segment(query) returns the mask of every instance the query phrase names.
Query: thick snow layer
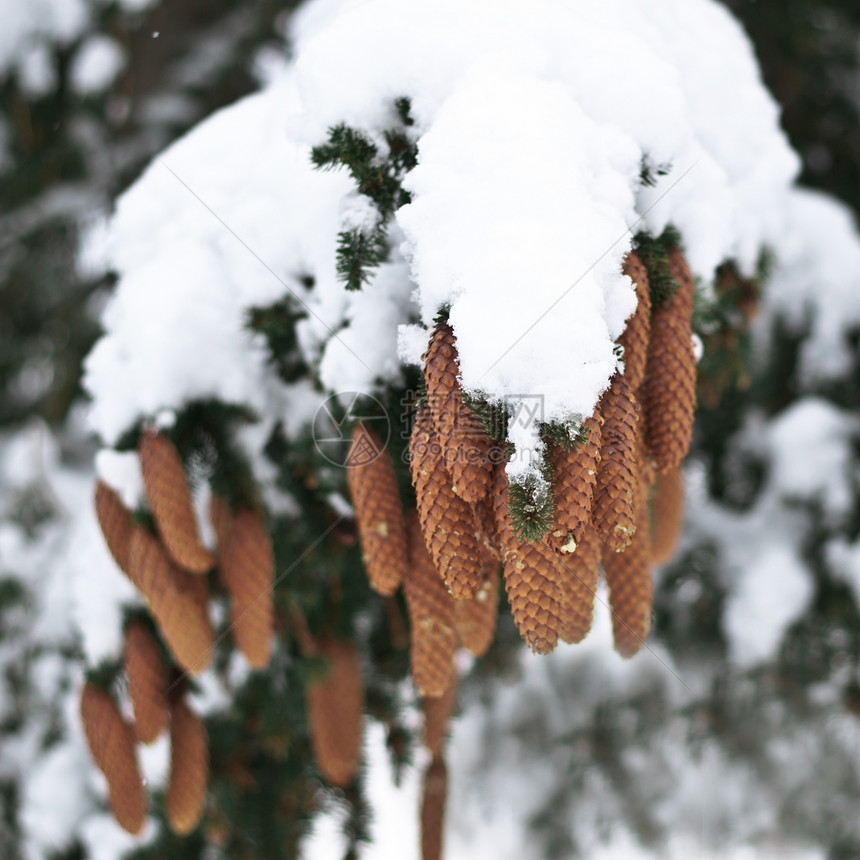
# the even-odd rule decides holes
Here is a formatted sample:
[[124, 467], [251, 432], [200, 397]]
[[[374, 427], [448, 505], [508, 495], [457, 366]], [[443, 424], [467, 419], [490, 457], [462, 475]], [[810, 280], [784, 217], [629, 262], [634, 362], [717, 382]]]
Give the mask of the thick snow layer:
[[71, 85], [74, 91], [82, 96], [100, 92], [110, 86], [124, 66], [126, 61], [125, 53], [120, 45], [110, 37], [99, 34], [88, 38], [75, 54], [69, 71]]

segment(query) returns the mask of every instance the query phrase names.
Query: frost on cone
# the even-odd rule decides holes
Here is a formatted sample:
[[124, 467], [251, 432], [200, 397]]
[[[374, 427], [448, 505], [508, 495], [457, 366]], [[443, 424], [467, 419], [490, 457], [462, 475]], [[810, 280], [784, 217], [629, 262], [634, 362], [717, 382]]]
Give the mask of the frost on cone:
[[146, 815], [146, 798], [135, 749], [134, 733], [123, 717], [111, 696], [88, 681], [82, 689], [80, 710], [83, 727], [92, 756], [107, 780], [110, 806], [116, 820], [128, 833], [137, 834], [142, 829]]
[[171, 714], [171, 763], [165, 802], [165, 813], [169, 827], [176, 834], [182, 836], [189, 834], [196, 828], [202, 816], [205, 804], [209, 767], [208, 737], [204, 724], [188, 707], [183, 700], [177, 696], [172, 703]]
[[416, 512], [410, 510], [407, 515], [407, 528], [410, 552], [410, 565], [403, 584], [411, 623], [411, 642], [410, 657], [413, 681], [420, 696], [441, 696], [451, 684], [454, 672], [453, 661], [457, 646], [457, 635], [455, 631], [454, 601], [443, 584], [427, 551]]
[[188, 585], [182, 581], [183, 572], [176, 570], [159, 542], [142, 527], [135, 527], [130, 538], [128, 555], [129, 577], [142, 594], [166, 642], [180, 666], [194, 675], [202, 671], [211, 663], [214, 635], [208, 614]]
[[216, 529], [220, 552], [219, 573], [226, 590], [231, 597], [230, 626], [237, 645], [253, 667], [262, 668], [267, 665], [271, 654], [274, 616], [273, 601], [274, 555], [263, 512], [244, 509], [231, 515], [229, 511], [222, 511], [224, 519]]
[[470, 505], [453, 492], [451, 481], [442, 461], [441, 451], [434, 432], [429, 409], [425, 406], [418, 411], [410, 442], [410, 456], [412, 479], [415, 488], [420, 521], [425, 543], [438, 571], [452, 595], [459, 599], [473, 596], [484, 581], [482, 555], [476, 534], [476, 525]]
[[454, 609], [455, 627], [460, 643], [476, 657], [484, 656], [494, 639], [498, 610], [498, 593], [499, 579], [498, 564], [494, 564], [489, 572], [486, 580], [471, 599], [454, 600]]
[[601, 443], [601, 456], [593, 502], [593, 522], [609, 550], [619, 552], [627, 546], [636, 530], [635, 501], [638, 480], [637, 443], [638, 406], [623, 376], [615, 374], [609, 389], [603, 395], [599, 407], [603, 421]]
[[599, 577], [602, 542], [599, 535], [593, 526], [589, 524], [584, 531], [575, 553], [566, 556], [559, 564], [561, 591], [561, 627], [559, 633], [560, 638], [567, 643], [577, 643], [583, 640], [591, 628], [595, 596]]
[[439, 756], [448, 733], [450, 721], [456, 705], [458, 685], [456, 675], [449, 687], [441, 697], [426, 697], [421, 700], [425, 720], [423, 741], [425, 746], [430, 752], [432, 756]]
[[359, 420], [354, 426], [347, 464], [347, 479], [355, 511], [365, 568], [372, 588], [379, 593], [387, 596], [393, 594], [401, 583], [408, 565], [408, 551], [403, 512], [393, 464], [379, 437]]
[[455, 335], [450, 325], [440, 322], [431, 336], [426, 355], [424, 375], [428, 402], [435, 432], [441, 446], [444, 463], [452, 479], [454, 491], [465, 501], [475, 502], [489, 495], [492, 485], [493, 466], [490, 457], [493, 444], [484, 431], [473, 411], [465, 404], [458, 380], [459, 370]]
[[130, 624], [126, 632], [124, 652], [124, 662], [129, 692], [135, 716], [134, 728], [137, 739], [143, 743], [151, 743], [167, 728], [169, 717], [168, 703], [166, 692], [168, 685], [167, 675], [158, 643], [143, 623], [137, 621]]
[[146, 430], [141, 436], [139, 443], [139, 453], [146, 493], [159, 533], [170, 556], [181, 568], [193, 573], [205, 573], [214, 566], [215, 560], [200, 540], [190, 491], [179, 454], [172, 442], [165, 435]]
[[601, 424], [597, 417], [591, 416], [583, 423], [583, 429], [587, 435], [583, 444], [576, 450], [566, 451], [562, 446], [552, 446], [551, 451], [551, 461], [553, 476], [553, 491], [555, 503], [554, 521], [546, 541], [559, 553], [566, 556], [575, 552], [586, 527], [590, 522], [594, 491], [601, 454]]
[[328, 661], [328, 672], [324, 677], [309, 681], [306, 690], [306, 701], [312, 746], [316, 762], [322, 776], [331, 784], [345, 789], [352, 781], [359, 765], [364, 695], [360, 663], [356, 649], [351, 643], [342, 643], [323, 638], [317, 644], [317, 653]]
[[636, 288], [637, 309], [627, 323], [624, 331], [618, 341], [623, 348], [624, 370], [624, 377], [631, 391], [636, 395], [645, 377], [651, 326], [651, 299], [646, 268], [635, 251], [631, 251], [625, 259], [622, 272], [631, 278]]
[[128, 551], [129, 540], [134, 526], [131, 514], [123, 505], [117, 493], [100, 480], [96, 483], [95, 504], [97, 519], [107, 546], [118, 567], [127, 573]]
[[669, 262], [679, 289], [671, 298], [653, 310], [646, 378], [642, 388], [642, 395], [647, 445], [661, 473], [679, 467], [689, 449], [692, 435], [696, 402], [696, 362], [693, 345], [692, 322], [694, 283], [692, 275], [681, 251], [675, 247], [669, 256]]
[[674, 556], [681, 533], [684, 513], [684, 494], [683, 475], [681, 469], [677, 467], [659, 476], [652, 502], [653, 522], [653, 530], [652, 561], [658, 565], [665, 564]]
[[445, 810], [447, 793], [447, 768], [443, 755], [434, 756], [424, 775], [421, 814], [421, 860], [441, 860], [443, 853], [443, 845]]
[[504, 466], [498, 465], [495, 483], [495, 506], [497, 526], [502, 546], [502, 557], [506, 590], [514, 620], [523, 638], [536, 654], [550, 653], [556, 646], [561, 625], [561, 596], [559, 588], [558, 561], [552, 549], [542, 543], [521, 543], [516, 536], [511, 525], [508, 512], [508, 484]]

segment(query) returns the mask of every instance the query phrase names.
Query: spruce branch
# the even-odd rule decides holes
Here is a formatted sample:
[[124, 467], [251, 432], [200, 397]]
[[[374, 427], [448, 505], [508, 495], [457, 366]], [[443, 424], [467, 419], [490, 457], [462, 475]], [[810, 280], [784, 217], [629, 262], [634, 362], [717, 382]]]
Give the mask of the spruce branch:
[[370, 233], [357, 229], [340, 232], [338, 237], [337, 260], [337, 273], [347, 290], [354, 291], [360, 290], [371, 278], [373, 271], [388, 259], [389, 247], [386, 230], [379, 225]]
[[635, 248], [647, 271], [653, 307], [658, 307], [672, 298], [680, 287], [675, 279], [668, 257], [672, 248], [680, 246], [680, 233], [670, 224], [659, 237], [655, 237], [644, 231], [637, 234], [634, 238]]
[[508, 488], [509, 498], [509, 516], [513, 530], [520, 541], [532, 543], [542, 540], [552, 526], [554, 514], [554, 500], [549, 466], [545, 459], [541, 476], [528, 476], [523, 482], [509, 482]]

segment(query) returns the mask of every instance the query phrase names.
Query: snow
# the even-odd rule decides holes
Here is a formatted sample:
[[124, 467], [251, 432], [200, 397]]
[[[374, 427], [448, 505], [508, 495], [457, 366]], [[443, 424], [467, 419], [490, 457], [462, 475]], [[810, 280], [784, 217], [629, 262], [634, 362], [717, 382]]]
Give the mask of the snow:
[[80, 95], [88, 95], [101, 92], [111, 85], [126, 63], [125, 54], [121, 46], [113, 39], [105, 35], [97, 34], [86, 39], [74, 56], [69, 72], [72, 89]]

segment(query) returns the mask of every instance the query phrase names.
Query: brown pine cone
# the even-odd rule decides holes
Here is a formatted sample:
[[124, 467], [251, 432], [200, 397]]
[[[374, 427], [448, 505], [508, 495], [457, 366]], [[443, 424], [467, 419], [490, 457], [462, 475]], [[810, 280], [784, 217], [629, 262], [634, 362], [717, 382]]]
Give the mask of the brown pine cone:
[[574, 553], [586, 528], [590, 523], [594, 491], [601, 454], [601, 441], [602, 433], [600, 420], [593, 415], [584, 421], [583, 428], [587, 433], [587, 439], [578, 450], [565, 451], [562, 446], [551, 446], [551, 462], [553, 474], [553, 489], [555, 504], [554, 522], [546, 541], [557, 553], [566, 556]]
[[651, 326], [651, 298], [646, 268], [634, 250], [630, 251], [625, 259], [622, 271], [632, 279], [636, 288], [637, 308], [627, 323], [624, 331], [618, 341], [624, 348], [624, 377], [631, 391], [636, 395], [645, 377]]
[[353, 502], [366, 572], [372, 588], [379, 593], [387, 596], [394, 593], [403, 579], [408, 566], [408, 550], [403, 513], [397, 481], [391, 457], [376, 434], [359, 421], [354, 426], [347, 464], [347, 479]]
[[263, 512], [244, 509], [232, 515], [227, 511], [223, 521], [219, 522], [219, 548], [220, 556], [219, 573], [225, 588], [231, 598], [230, 626], [237, 645], [253, 667], [262, 668], [268, 664], [271, 652], [274, 620], [273, 595], [274, 573], [274, 555]]
[[99, 480], [96, 485], [95, 504], [97, 518], [107, 546], [118, 567], [123, 571], [127, 571], [128, 544], [133, 527], [133, 520], [131, 514], [123, 505], [118, 494], [103, 482]]
[[200, 539], [190, 491], [179, 453], [167, 436], [148, 430], [141, 435], [139, 442], [139, 452], [145, 489], [159, 533], [171, 559], [183, 569], [193, 573], [205, 573], [214, 566], [215, 560], [211, 553], [204, 547]]
[[447, 793], [447, 767], [443, 756], [438, 755], [433, 757], [424, 775], [421, 814], [421, 840], [422, 860], [441, 860], [443, 855], [445, 810]]
[[669, 261], [679, 288], [675, 295], [652, 311], [651, 334], [645, 379], [642, 388], [645, 428], [648, 447], [661, 473], [679, 467], [690, 447], [696, 403], [696, 380], [697, 370], [692, 337], [692, 319], [694, 288], [693, 278], [681, 251], [676, 248], [669, 254]]
[[82, 689], [80, 708], [83, 727], [92, 756], [107, 780], [111, 810], [120, 826], [132, 835], [141, 832], [146, 816], [146, 797], [136, 754], [134, 734], [111, 696], [88, 681]]
[[487, 578], [481, 587], [471, 599], [454, 600], [454, 615], [456, 632], [462, 645], [477, 657], [483, 656], [490, 646], [494, 638], [498, 612], [498, 596], [499, 576], [498, 563], [495, 563], [489, 572]]
[[482, 555], [476, 534], [476, 526], [471, 506], [453, 492], [451, 481], [442, 461], [441, 450], [434, 433], [429, 409], [425, 406], [419, 410], [410, 443], [411, 473], [416, 492], [418, 511], [425, 543], [434, 562], [448, 589], [455, 598], [460, 599], [473, 596], [484, 581]]
[[499, 562], [501, 558], [501, 546], [496, 526], [494, 508], [494, 498], [491, 494], [485, 498], [471, 504], [472, 511], [476, 527], [476, 535], [484, 557], [485, 565], [489, 565], [492, 561]]
[[198, 716], [193, 713], [182, 699], [176, 696], [171, 706], [171, 763], [165, 802], [165, 813], [170, 830], [181, 837], [187, 835], [197, 828], [204, 810], [209, 771], [208, 737], [205, 726]]
[[602, 541], [595, 528], [590, 524], [584, 531], [576, 552], [567, 556], [560, 562], [561, 616], [562, 624], [559, 633], [560, 638], [567, 643], [577, 643], [583, 640], [591, 628], [594, 602], [599, 577]]
[[332, 784], [345, 789], [352, 781], [359, 765], [364, 697], [361, 668], [354, 644], [322, 639], [317, 644], [318, 654], [328, 660], [328, 672], [323, 678], [311, 680], [306, 687], [306, 702], [313, 751], [321, 776]]
[[601, 443], [601, 458], [598, 470], [592, 510], [594, 524], [610, 551], [621, 552], [629, 543], [636, 529], [635, 500], [639, 470], [637, 462], [637, 440], [638, 406], [623, 376], [615, 374], [609, 389], [604, 393], [599, 406], [603, 421]]
[[451, 684], [454, 672], [453, 661], [457, 646], [457, 635], [455, 631], [454, 600], [444, 586], [425, 546], [417, 512], [410, 510], [407, 514], [407, 529], [410, 552], [410, 566], [403, 584], [411, 625], [411, 648], [410, 655], [413, 681], [420, 696], [441, 696]]
[[456, 707], [458, 684], [456, 675], [449, 687], [441, 697], [425, 697], [420, 700], [425, 719], [424, 726], [424, 745], [434, 757], [440, 755], [443, 746], [448, 733], [450, 721]]
[[493, 444], [484, 431], [473, 411], [465, 404], [458, 379], [459, 371], [456, 341], [451, 325], [439, 322], [431, 336], [426, 354], [424, 375], [428, 402], [436, 435], [442, 449], [443, 461], [452, 479], [454, 492], [465, 501], [476, 502], [489, 494], [492, 486], [493, 466], [490, 457]]
[[202, 672], [211, 662], [213, 649], [214, 633], [206, 610], [183, 577], [183, 573], [174, 567], [160, 543], [142, 527], [135, 526], [130, 539], [128, 556], [129, 576], [144, 598], [166, 642], [180, 666], [194, 675]]
[[502, 557], [506, 589], [513, 618], [523, 638], [535, 653], [543, 654], [551, 652], [556, 646], [561, 623], [561, 596], [559, 586], [559, 563], [552, 549], [542, 543], [521, 543], [516, 536], [509, 520], [508, 485], [504, 464], [497, 466], [495, 485], [495, 507], [497, 527], [502, 546]]
[[135, 715], [134, 729], [138, 740], [146, 744], [151, 743], [167, 728], [169, 717], [167, 694], [168, 680], [159, 645], [143, 623], [136, 621], [129, 625], [125, 637], [124, 660], [129, 692]]
[[683, 476], [680, 468], [666, 472], [659, 476], [652, 504], [654, 530], [653, 528], [652, 559], [654, 564], [661, 565], [671, 560], [675, 553], [682, 529], [684, 513], [684, 491]]

